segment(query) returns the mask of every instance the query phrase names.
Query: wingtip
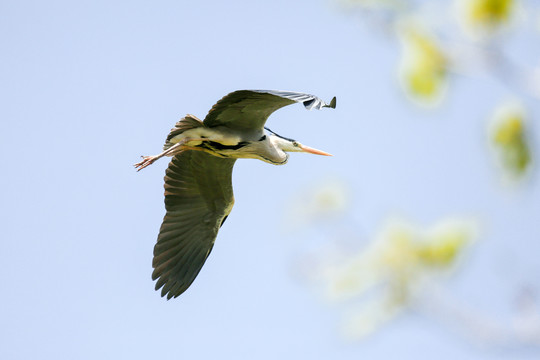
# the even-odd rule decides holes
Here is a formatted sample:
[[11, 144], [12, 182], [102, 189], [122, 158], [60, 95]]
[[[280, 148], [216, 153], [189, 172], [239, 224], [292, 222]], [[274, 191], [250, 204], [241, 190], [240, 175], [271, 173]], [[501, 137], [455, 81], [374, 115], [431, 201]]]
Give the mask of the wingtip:
[[335, 109], [336, 107], [336, 103], [337, 101], [335, 96], [334, 96], [331, 101], [330, 104], [329, 104], [325, 106], [331, 108]]

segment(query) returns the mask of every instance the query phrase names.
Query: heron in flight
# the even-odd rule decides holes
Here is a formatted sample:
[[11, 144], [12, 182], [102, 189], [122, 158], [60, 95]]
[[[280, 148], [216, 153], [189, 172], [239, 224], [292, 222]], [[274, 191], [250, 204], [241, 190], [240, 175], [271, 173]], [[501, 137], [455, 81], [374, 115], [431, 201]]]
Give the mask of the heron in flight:
[[304, 145], [292, 139], [281, 136], [265, 127], [266, 120], [274, 111], [296, 102], [301, 103], [308, 109], [336, 108], [336, 97], [328, 104], [315, 96], [302, 93], [266, 90], [240, 90], [228, 94], [214, 105], [203, 121], [192, 115], [187, 115], [178, 122], [168, 135], [162, 153], [154, 156], [144, 156], [142, 161], [134, 165], [138, 171], [164, 156], [172, 156], [165, 175], [165, 214], [154, 250], [152, 279], [157, 281], [155, 288], [169, 299], [178, 297], [189, 287], [198, 274], [211, 251], [219, 229], [227, 218], [234, 204], [233, 190], [231, 180], [233, 166], [237, 158], [253, 158], [277, 165], [285, 164], [289, 156], [287, 152], [301, 152], [329, 156], [330, 154]]

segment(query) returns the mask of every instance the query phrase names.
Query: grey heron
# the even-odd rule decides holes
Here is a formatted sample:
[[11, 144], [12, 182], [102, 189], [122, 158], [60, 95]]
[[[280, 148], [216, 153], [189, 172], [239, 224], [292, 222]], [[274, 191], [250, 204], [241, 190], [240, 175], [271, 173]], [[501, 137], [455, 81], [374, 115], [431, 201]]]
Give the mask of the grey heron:
[[285, 164], [289, 158], [287, 152], [302, 152], [330, 156], [326, 152], [308, 147], [294, 140], [279, 135], [264, 126], [267, 120], [274, 111], [296, 102], [301, 103], [308, 109], [336, 108], [336, 97], [328, 104], [316, 96], [293, 92], [266, 90], [239, 90], [226, 95], [213, 106], [203, 121], [192, 115], [187, 115], [178, 121], [167, 137], [162, 153], [154, 156], [144, 156], [142, 161], [134, 165], [139, 171], [163, 156], [172, 156], [165, 175], [165, 214], [154, 250], [152, 279], [157, 280], [155, 288], [169, 299], [177, 297], [185, 291], [195, 279], [211, 251], [219, 229], [227, 218], [234, 204], [233, 190], [231, 180], [233, 166], [237, 158], [253, 158], [277, 165]]

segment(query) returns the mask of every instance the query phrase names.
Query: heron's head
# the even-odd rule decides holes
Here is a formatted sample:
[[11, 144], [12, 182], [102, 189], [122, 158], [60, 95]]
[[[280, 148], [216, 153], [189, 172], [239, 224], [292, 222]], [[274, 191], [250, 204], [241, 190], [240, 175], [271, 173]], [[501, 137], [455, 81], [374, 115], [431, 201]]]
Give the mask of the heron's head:
[[270, 142], [277, 148], [285, 152], [301, 152], [314, 154], [328, 156], [332, 156], [332, 155], [323, 151], [306, 146], [293, 139], [288, 138], [281, 136], [266, 127], [264, 128], [270, 132], [269, 138]]

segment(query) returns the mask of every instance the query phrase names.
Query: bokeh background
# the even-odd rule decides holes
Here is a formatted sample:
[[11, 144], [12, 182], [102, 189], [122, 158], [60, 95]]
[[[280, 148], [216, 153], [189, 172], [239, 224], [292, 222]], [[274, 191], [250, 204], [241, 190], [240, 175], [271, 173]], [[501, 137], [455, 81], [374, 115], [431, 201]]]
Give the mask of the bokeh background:
[[[302, 1], [52, 1], [1, 1], [0, 6], [0, 145], [2, 157], [0, 183], [0, 280], [0, 359], [144, 359], [148, 358], [293, 359], [540, 359], [540, 184], [536, 173], [540, 87], [540, 7], [536, 1], [484, 0], [456, 1]], [[168, 161], [161, 161], [137, 174], [132, 166], [141, 155], [158, 153], [169, 130], [187, 112], [202, 118], [218, 99], [236, 89], [278, 89], [313, 93], [328, 101], [337, 95], [337, 110], [307, 111], [299, 104], [277, 111], [266, 124], [274, 131], [334, 154], [333, 158], [293, 154], [285, 167], [248, 160], [237, 161], [233, 176], [236, 204], [196, 282], [178, 299], [166, 301], [155, 292], [150, 278], [152, 251], [164, 212], [162, 180]]]

